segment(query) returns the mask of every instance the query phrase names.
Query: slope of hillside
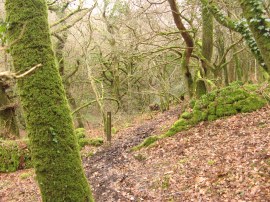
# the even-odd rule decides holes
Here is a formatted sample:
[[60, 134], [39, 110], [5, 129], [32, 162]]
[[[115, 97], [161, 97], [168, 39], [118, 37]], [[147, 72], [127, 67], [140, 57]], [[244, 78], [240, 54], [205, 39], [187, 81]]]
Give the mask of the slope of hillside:
[[[121, 201], [269, 201], [270, 195], [270, 106], [251, 113], [240, 114], [210, 122], [202, 122], [186, 131], [182, 131], [173, 137], [159, 140], [151, 146], [135, 152], [130, 152], [131, 148], [141, 142], [145, 137], [165, 131], [178, 119], [181, 109], [175, 109], [160, 115], [140, 125], [121, 131], [114, 139], [111, 147], [103, 147], [91, 157], [85, 158], [83, 160], [87, 176], [91, 184], [97, 202]], [[27, 202], [40, 200], [32, 169], [8, 174], [0, 174], [0, 201], [22, 201]]]

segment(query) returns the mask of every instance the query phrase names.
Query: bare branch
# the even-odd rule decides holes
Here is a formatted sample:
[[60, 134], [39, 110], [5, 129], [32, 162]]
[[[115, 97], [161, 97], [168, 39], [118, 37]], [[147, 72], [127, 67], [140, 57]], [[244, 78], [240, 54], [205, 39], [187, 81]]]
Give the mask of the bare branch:
[[39, 65], [36, 65], [25, 72], [21, 74], [17, 75], [19, 74], [11, 72], [10, 71], [0, 72], [0, 79], [8, 79], [6, 80], [15, 79], [20, 79], [26, 76], [27, 75], [28, 75], [37, 69], [37, 68], [42, 66], [42, 64], [37, 64]]
[[82, 12], [80, 11], [88, 10], [86, 8], [82, 9], [79, 8], [74, 11], [70, 13], [69, 14], [58, 21], [54, 23], [50, 26], [51, 28], [60, 24], [65, 21], [69, 18], [76, 14], [77, 13]]
[[157, 4], [155, 5], [160, 4], [162, 4], [166, 2], [166, 0], [165, 0], [161, 2], [152, 2], [148, 0], [147, 1], [148, 3], [152, 5], [153, 4]]

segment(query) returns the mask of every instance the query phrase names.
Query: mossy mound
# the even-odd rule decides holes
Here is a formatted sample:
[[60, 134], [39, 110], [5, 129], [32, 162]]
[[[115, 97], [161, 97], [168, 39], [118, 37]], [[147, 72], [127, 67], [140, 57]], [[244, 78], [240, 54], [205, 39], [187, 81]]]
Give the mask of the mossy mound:
[[151, 136], [147, 138], [146, 138], [142, 143], [132, 148], [131, 151], [135, 151], [139, 150], [144, 147], [147, 147], [155, 142], [161, 138], [158, 136]]
[[103, 139], [101, 138], [82, 138], [78, 140], [78, 141], [80, 148], [82, 148], [87, 145], [89, 145], [97, 147], [101, 146], [103, 143]]
[[4, 140], [0, 141], [0, 172], [13, 172], [20, 169], [23, 169], [32, 167], [31, 158], [31, 154], [28, 145], [28, 140], [21, 140], [17, 141], [11, 140]]
[[270, 89], [268, 85], [248, 84], [243, 85], [241, 82], [235, 82], [224, 88], [213, 91], [203, 96], [199, 99], [190, 101], [189, 108], [182, 113], [180, 117], [166, 133], [156, 136], [152, 136], [147, 138], [140, 144], [132, 148], [132, 150], [138, 150], [142, 148], [142, 147], [146, 147], [160, 139], [172, 136], [181, 131], [185, 130], [198, 123], [202, 121], [212, 121], [222, 117], [233, 115], [240, 113], [244, 113], [254, 111], [261, 108], [267, 104], [270, 100]]

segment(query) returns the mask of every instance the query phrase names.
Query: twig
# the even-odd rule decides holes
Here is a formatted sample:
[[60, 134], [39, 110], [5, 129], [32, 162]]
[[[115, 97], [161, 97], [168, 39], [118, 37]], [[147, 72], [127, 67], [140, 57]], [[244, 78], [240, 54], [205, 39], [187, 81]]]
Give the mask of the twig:
[[18, 79], [22, 78], [27, 75], [36, 70], [37, 68], [42, 66], [42, 64], [39, 64], [35, 66], [28, 70], [22, 74], [18, 75], [15, 74], [15, 78]]
[[37, 68], [42, 66], [42, 64], [37, 64], [39, 65], [36, 65], [30, 69], [23, 73], [18, 75], [17, 73], [9, 72], [11, 71], [0, 72], [0, 79], [4, 78], [9, 79], [19, 79], [24, 77], [37, 69]]

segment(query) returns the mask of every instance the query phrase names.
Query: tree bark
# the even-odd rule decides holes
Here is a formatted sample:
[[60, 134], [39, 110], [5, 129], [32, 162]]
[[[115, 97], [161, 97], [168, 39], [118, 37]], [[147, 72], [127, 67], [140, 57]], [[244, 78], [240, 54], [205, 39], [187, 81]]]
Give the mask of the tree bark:
[[[47, 8], [45, 0], [33, 0], [29, 1], [13, 0], [6, 0], [7, 21], [10, 25], [7, 33], [9, 42], [11, 46], [10, 50], [16, 71], [24, 72], [29, 68], [41, 62], [42, 66], [32, 74], [18, 80], [19, 93], [24, 111], [34, 166], [42, 196], [43, 202], [52, 201], [76, 201], [81, 202], [90, 201], [94, 201], [86, 178], [83, 169], [76, 137], [74, 131], [71, 114], [67, 101], [59, 72], [56, 66], [54, 53], [52, 49], [47, 13]], [[25, 25], [25, 30], [18, 41], [23, 25]]]
[[[213, 18], [212, 14], [206, 7], [202, 6], [202, 56], [207, 60], [210, 62], [211, 62], [213, 51]], [[197, 87], [196, 91], [197, 97], [199, 97], [207, 93], [207, 90], [205, 82], [201, 80], [200, 79], [197, 83]], [[207, 64], [204, 62], [202, 62], [202, 67], [204, 72], [203, 72], [202, 76], [208, 78], [209, 78], [209, 72]]]
[[193, 39], [187, 31], [183, 23], [179, 14], [180, 14], [177, 4], [175, 0], [168, 0], [172, 13], [175, 24], [180, 32], [186, 44], [186, 49], [184, 52], [181, 64], [181, 70], [183, 75], [184, 73], [184, 84], [188, 91], [190, 97], [192, 97], [192, 89], [193, 81], [192, 76], [189, 69], [189, 64], [191, 56], [193, 51], [194, 45]]
[[235, 21], [226, 16], [223, 15], [223, 14], [217, 7], [213, 1], [205, 0], [201, 0], [201, 3], [210, 10], [214, 17], [217, 22], [222, 25], [228, 28], [229, 29], [239, 33], [243, 36], [246, 42], [252, 53], [258, 61], [260, 65], [265, 71], [269, 72], [269, 67], [268, 67], [266, 62], [265, 62], [260, 49], [258, 47], [257, 40], [255, 40], [252, 32], [245, 21]]
[[258, 46], [258, 50], [253, 50], [256, 51], [260, 51], [268, 72], [270, 75], [270, 27], [269, 22], [267, 22], [265, 17], [264, 16], [262, 1], [256, 0], [239, 0], [241, 7], [243, 11], [243, 15], [246, 19], [249, 27], [253, 35]]

